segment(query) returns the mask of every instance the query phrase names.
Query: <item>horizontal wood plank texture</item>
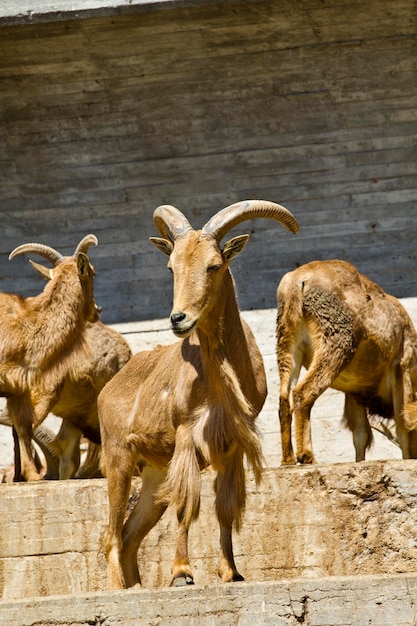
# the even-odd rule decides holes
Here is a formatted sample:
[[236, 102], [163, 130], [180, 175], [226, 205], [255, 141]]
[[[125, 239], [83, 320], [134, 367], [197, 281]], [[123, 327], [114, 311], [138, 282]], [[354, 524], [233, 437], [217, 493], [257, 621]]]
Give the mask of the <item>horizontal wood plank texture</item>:
[[295, 237], [273, 222], [260, 220], [241, 225], [238, 231], [251, 233], [249, 245], [233, 264], [241, 309], [274, 307], [276, 286], [285, 272], [313, 259], [340, 258], [351, 261], [388, 291], [400, 297], [417, 295], [417, 142], [416, 17], [414, 0], [354, 0], [348, 3], [337, 0], [255, 0], [248, 2], [194, 2], [145, 11], [132, 5], [130, 12], [97, 13], [84, 18], [7, 24], [0, 27], [0, 216], [3, 222], [0, 243], [0, 289], [30, 295], [43, 287], [24, 257], [8, 262], [7, 255], [14, 246], [29, 241], [43, 241], [69, 254], [82, 236], [93, 231], [100, 241], [90, 255], [97, 271], [96, 294], [106, 323], [166, 317], [170, 311], [172, 287], [165, 259], [147, 241], [156, 232], [151, 221], [154, 208], [166, 202], [182, 209], [196, 229], [222, 207], [241, 199], [259, 198], [277, 201], [291, 210], [299, 220], [300, 232]]

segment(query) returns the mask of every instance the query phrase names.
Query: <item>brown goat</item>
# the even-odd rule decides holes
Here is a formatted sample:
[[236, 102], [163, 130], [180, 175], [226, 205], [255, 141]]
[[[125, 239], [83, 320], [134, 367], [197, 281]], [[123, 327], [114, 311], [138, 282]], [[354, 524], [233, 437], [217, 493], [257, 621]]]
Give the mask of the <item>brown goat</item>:
[[[72, 373], [66, 377], [56, 403], [50, 411], [63, 419], [63, 426], [58, 434], [57, 442], [61, 448], [59, 478], [64, 479], [73, 477], [79, 468], [80, 441], [82, 434], [94, 444], [100, 444], [100, 429], [97, 412], [97, 399], [98, 395], [107, 382], [128, 362], [132, 355], [129, 345], [120, 333], [98, 321], [93, 324], [88, 324], [86, 330], [86, 341], [90, 353], [83, 358], [79, 359]], [[69, 433], [68, 424], [73, 427]]]
[[3, 330], [0, 342], [0, 395], [6, 397], [8, 414], [18, 436], [23, 476], [28, 481], [42, 478], [32, 458], [31, 444], [33, 428], [42, 422], [56, 401], [65, 377], [76, 365], [78, 359], [87, 349], [85, 341], [85, 326], [87, 321], [98, 321], [99, 312], [94, 299], [93, 288], [94, 270], [86, 254], [90, 245], [98, 243], [94, 235], [88, 235], [78, 245], [73, 256], [64, 257], [54, 249], [42, 244], [25, 244], [15, 249], [10, 255], [10, 259], [19, 254], [29, 252], [41, 255], [53, 263], [54, 267], [49, 270], [50, 278], [42, 293], [34, 297], [23, 298], [14, 294], [0, 293], [0, 315]]
[[[88, 354], [78, 360], [76, 368], [66, 376], [56, 404], [51, 412], [64, 420], [56, 437], [51, 438], [46, 431], [42, 432], [39, 426], [34, 435], [51, 465], [58, 459], [58, 474], [52, 473], [48, 465], [47, 478], [67, 479], [74, 477], [90, 477], [99, 473], [100, 445], [100, 430], [97, 412], [97, 396], [106, 383], [125, 365], [132, 355], [130, 347], [122, 335], [100, 321], [87, 323], [85, 332]], [[87, 458], [80, 469], [80, 440], [83, 435], [89, 440]], [[50, 280], [49, 270], [41, 264], [31, 262], [34, 267], [46, 280]]]
[[[395, 419], [397, 437], [404, 458], [416, 457], [417, 448], [414, 443], [414, 426], [404, 413], [404, 404], [415, 400], [417, 391], [417, 333], [408, 314], [400, 302], [358, 271], [352, 264], [339, 260], [327, 260], [308, 263], [285, 275], [277, 288], [277, 355], [280, 383], [279, 417], [281, 426], [282, 464], [292, 464], [296, 462], [291, 439], [292, 412], [294, 412], [297, 461], [301, 463], [315, 463], [311, 437], [310, 411], [317, 399], [329, 386], [345, 393], [344, 423], [352, 432], [357, 461], [364, 460], [366, 451], [372, 443], [372, 433], [368, 417], [373, 415]], [[297, 383], [303, 365], [307, 371], [305, 376]]]
[[[266, 381], [262, 358], [252, 333], [240, 316], [233, 279], [229, 269], [231, 261], [245, 246], [249, 235], [235, 237], [220, 247], [220, 240], [232, 228], [245, 220], [261, 217], [275, 219], [293, 232], [297, 232], [297, 223], [290, 212], [276, 204], [262, 201], [246, 201], [227, 207], [212, 217], [202, 230], [195, 231], [181, 212], [170, 206], [159, 207], [154, 214], [154, 223], [163, 238], [150, 238], [151, 242], [169, 258], [168, 266], [173, 275], [174, 287], [173, 308], [170, 316], [171, 328], [181, 341], [134, 355], [127, 365], [105, 386], [97, 401], [102, 438], [103, 471], [107, 477], [109, 501], [109, 523], [106, 541], [109, 585], [117, 589], [141, 584], [136, 556], [140, 543], [170, 505], [175, 506], [179, 523], [176, 552], [173, 563], [171, 584], [191, 584], [193, 579], [188, 556], [188, 528], [199, 512], [201, 483], [200, 471], [210, 465], [216, 473], [215, 486], [216, 513], [220, 526], [220, 557], [218, 572], [224, 582], [244, 580], [235, 567], [232, 544], [232, 525], [240, 526], [246, 496], [244, 456], [252, 468], [257, 481], [261, 478], [262, 459], [261, 442], [254, 422], [266, 399]], [[138, 501], [124, 525], [132, 475], [138, 465], [142, 472], [142, 490]]]
[[[99, 321], [86, 324], [85, 338], [88, 348], [88, 353], [81, 355], [73, 369], [66, 376], [62, 383], [57, 400], [50, 412], [63, 419], [62, 424], [57, 434], [38, 426], [34, 431], [34, 440], [41, 448], [47, 462], [47, 478], [56, 479], [68, 479], [74, 477], [88, 477], [98, 471], [100, 440], [100, 430], [97, 412], [97, 397], [103, 387], [128, 361], [132, 355], [129, 345], [120, 333]], [[80, 440], [83, 435], [90, 440], [88, 459], [84, 467], [80, 467]], [[11, 424], [7, 414], [0, 414], [0, 424]]]

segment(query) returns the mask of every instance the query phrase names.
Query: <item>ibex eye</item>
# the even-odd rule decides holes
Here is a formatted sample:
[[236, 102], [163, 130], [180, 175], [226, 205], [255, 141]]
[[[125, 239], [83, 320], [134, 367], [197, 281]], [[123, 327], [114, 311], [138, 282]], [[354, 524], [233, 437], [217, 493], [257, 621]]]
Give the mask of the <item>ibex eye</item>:
[[209, 266], [207, 269], [208, 272], [213, 272], [218, 271], [221, 267], [221, 265], [211, 265], [213, 266]]

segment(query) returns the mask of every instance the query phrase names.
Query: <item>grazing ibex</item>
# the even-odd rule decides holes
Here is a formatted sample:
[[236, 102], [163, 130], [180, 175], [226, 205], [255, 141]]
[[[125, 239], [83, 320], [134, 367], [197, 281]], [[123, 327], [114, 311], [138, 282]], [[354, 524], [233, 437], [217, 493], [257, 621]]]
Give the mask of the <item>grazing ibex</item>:
[[10, 259], [19, 254], [30, 252], [47, 258], [54, 266], [49, 270], [50, 280], [40, 295], [26, 298], [17, 295], [5, 293], [0, 294], [0, 317], [2, 321], [2, 332], [0, 340], [0, 395], [6, 397], [8, 414], [19, 438], [22, 474], [26, 480], [38, 480], [42, 477], [35, 465], [31, 450], [33, 428], [42, 422], [57, 400], [64, 378], [76, 367], [78, 359], [88, 349], [85, 342], [85, 328], [87, 321], [96, 322], [99, 316], [93, 293], [94, 270], [86, 254], [89, 247], [97, 242], [95, 235], [87, 235], [78, 245], [72, 257], [65, 257], [51, 247], [36, 243], [24, 244], [11, 252]]
[[[125, 367], [105, 386], [97, 401], [102, 438], [103, 471], [107, 477], [109, 502], [109, 523], [106, 540], [109, 585], [117, 589], [141, 584], [136, 556], [140, 543], [170, 505], [175, 506], [179, 523], [176, 552], [173, 563], [171, 584], [191, 584], [193, 580], [188, 557], [188, 528], [199, 512], [201, 483], [200, 471], [210, 465], [216, 473], [215, 486], [216, 513], [220, 526], [220, 556], [218, 572], [224, 582], [243, 580], [235, 565], [232, 546], [232, 524], [239, 528], [246, 498], [244, 456], [252, 468], [256, 479], [260, 481], [263, 455], [255, 421], [266, 399], [266, 381], [262, 358], [250, 328], [240, 317], [233, 279], [229, 269], [232, 259], [243, 250], [249, 235], [233, 237], [220, 248], [220, 241], [228, 231], [245, 220], [262, 217], [276, 220], [295, 233], [298, 228], [295, 218], [284, 208], [268, 201], [243, 201], [227, 207], [212, 217], [201, 230], [194, 230], [184, 215], [175, 207], [164, 205], [154, 211], [154, 223], [162, 238], [151, 237], [150, 241], [169, 258], [168, 266], [173, 275], [174, 293], [170, 321], [173, 332], [181, 341], [134, 355]], [[138, 465], [142, 476], [142, 490], [138, 501], [124, 525], [132, 474]]]
[[[291, 440], [292, 411], [294, 412], [297, 461], [301, 463], [315, 463], [311, 438], [310, 412], [317, 399], [329, 386], [345, 393], [344, 423], [352, 432], [357, 461], [364, 460], [366, 451], [372, 443], [372, 434], [368, 416], [377, 415], [383, 418], [395, 418], [397, 436], [404, 458], [416, 457], [417, 449], [413, 441], [416, 427], [403, 411], [404, 404], [415, 400], [417, 393], [417, 333], [409, 316], [400, 302], [358, 271], [352, 264], [339, 260], [310, 262], [283, 276], [277, 291], [277, 355], [280, 383], [279, 415], [281, 428], [282, 465], [296, 463]], [[303, 365], [307, 371], [304, 377], [297, 383]]]

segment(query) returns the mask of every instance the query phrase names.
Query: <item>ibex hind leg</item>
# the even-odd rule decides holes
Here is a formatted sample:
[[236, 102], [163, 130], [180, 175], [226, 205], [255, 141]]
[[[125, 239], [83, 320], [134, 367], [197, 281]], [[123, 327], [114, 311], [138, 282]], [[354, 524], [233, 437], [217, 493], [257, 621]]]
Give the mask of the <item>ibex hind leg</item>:
[[279, 340], [277, 344], [278, 365], [280, 384], [279, 407], [279, 415], [282, 455], [281, 465], [296, 465], [296, 459], [292, 443], [292, 422], [291, 389], [294, 383], [298, 380], [302, 363], [301, 356], [299, 353], [291, 351], [286, 352], [285, 347], [285, 341], [281, 346]]
[[164, 471], [155, 469], [149, 466], [145, 466], [142, 472], [142, 485], [139, 497], [123, 528], [121, 561], [127, 587], [137, 586], [141, 585], [141, 580], [137, 560], [137, 555], [140, 544], [144, 538], [156, 524], [162, 516], [166, 509], [167, 505], [158, 501], [157, 493], [166, 475]]
[[312, 464], [316, 463], [313, 451], [312, 437], [311, 432], [311, 411], [316, 401], [331, 385], [346, 364], [344, 360], [340, 357], [340, 353], [335, 346], [334, 354], [330, 353], [326, 346], [321, 346], [321, 349], [317, 349], [312, 362], [304, 378], [297, 385], [293, 391], [293, 397], [297, 458], [297, 462], [303, 464]]
[[183, 515], [179, 512], [177, 515], [179, 525], [177, 535], [176, 550], [172, 566], [172, 576], [170, 586], [178, 587], [179, 586], [194, 585], [194, 580], [189, 561], [188, 548], [188, 534], [189, 528], [184, 522]]
[[365, 460], [366, 450], [371, 446], [373, 439], [372, 431], [369, 422], [366, 408], [358, 403], [354, 397], [349, 394], [345, 394], [345, 401], [343, 421], [344, 425], [348, 427], [352, 433], [352, 436], [355, 449], [355, 460], [358, 462]]
[[279, 402], [279, 417], [281, 438], [282, 458], [281, 463], [283, 466], [288, 465], [296, 465], [296, 460], [292, 444], [292, 412], [288, 396], [282, 393]]

